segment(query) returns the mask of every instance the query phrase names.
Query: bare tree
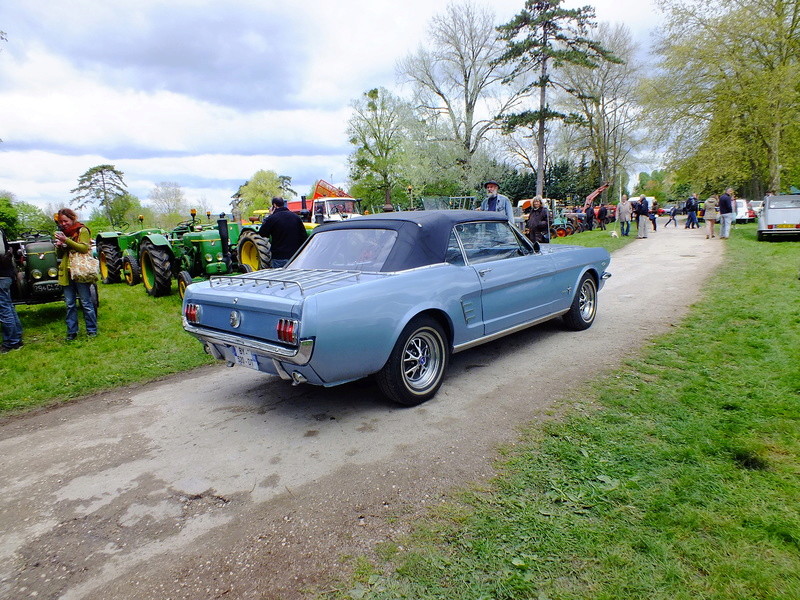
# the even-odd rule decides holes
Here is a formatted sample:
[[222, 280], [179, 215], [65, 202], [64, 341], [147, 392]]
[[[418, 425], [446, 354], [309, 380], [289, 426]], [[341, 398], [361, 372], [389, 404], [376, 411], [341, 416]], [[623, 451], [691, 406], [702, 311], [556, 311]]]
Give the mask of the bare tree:
[[186, 199], [183, 191], [180, 185], [175, 182], [160, 182], [151, 191], [148, 197], [161, 223], [167, 223], [175, 220], [186, 219], [189, 217], [186, 205]]
[[495, 63], [505, 47], [497, 38], [493, 12], [466, 2], [449, 4], [444, 13], [433, 18], [429, 30], [430, 47], [420, 49], [400, 61], [397, 66], [398, 75], [403, 82], [412, 84], [414, 89], [414, 101], [419, 115], [429, 126], [432, 133], [445, 135], [436, 140], [442, 144], [455, 146], [465, 185], [473, 185], [472, 160], [491, 131], [500, 129], [500, 117], [516, 106], [523, 95], [522, 86], [501, 86], [511, 69]]
[[596, 39], [623, 62], [601, 62], [595, 69], [573, 64], [563, 64], [561, 79], [571, 89], [577, 92], [564, 96], [562, 103], [567, 112], [573, 112], [581, 115], [584, 126], [575, 129], [573, 140], [576, 144], [573, 150], [590, 152], [599, 167], [601, 180], [616, 184], [618, 172], [623, 171], [629, 156], [641, 143], [636, 137], [637, 129], [641, 123], [641, 111], [635, 97], [640, 73], [633, 60], [637, 49], [629, 29], [623, 24], [612, 25], [603, 23], [593, 32]]

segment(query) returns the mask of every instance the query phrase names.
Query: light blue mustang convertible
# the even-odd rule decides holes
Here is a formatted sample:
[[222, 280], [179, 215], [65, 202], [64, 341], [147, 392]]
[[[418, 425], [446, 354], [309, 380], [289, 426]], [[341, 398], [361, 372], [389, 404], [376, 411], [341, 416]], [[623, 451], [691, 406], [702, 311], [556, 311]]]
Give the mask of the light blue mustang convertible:
[[568, 328], [579, 331], [591, 327], [597, 312], [597, 293], [607, 278], [610, 255], [605, 249], [573, 246], [532, 244], [502, 216], [487, 212], [444, 210], [369, 215], [317, 228], [285, 268], [218, 277], [187, 287], [183, 304], [184, 330], [197, 337], [214, 358], [272, 374], [291, 382], [333, 386], [374, 374], [383, 393], [402, 405], [416, 405], [433, 397], [442, 383], [451, 354], [560, 316]]

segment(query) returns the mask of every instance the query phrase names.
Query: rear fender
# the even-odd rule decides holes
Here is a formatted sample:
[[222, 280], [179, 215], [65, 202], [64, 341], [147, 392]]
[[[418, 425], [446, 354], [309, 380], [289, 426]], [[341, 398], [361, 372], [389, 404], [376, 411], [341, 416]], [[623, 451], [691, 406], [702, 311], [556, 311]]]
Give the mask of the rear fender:
[[95, 240], [97, 244], [104, 243], [113, 243], [119, 246], [119, 237], [124, 234], [120, 232], [102, 232], [97, 234]]
[[170, 256], [173, 256], [173, 252], [172, 247], [168, 239], [162, 234], [150, 234], [143, 237], [141, 242], [148, 241], [155, 246], [161, 249], [165, 250], [169, 252]]

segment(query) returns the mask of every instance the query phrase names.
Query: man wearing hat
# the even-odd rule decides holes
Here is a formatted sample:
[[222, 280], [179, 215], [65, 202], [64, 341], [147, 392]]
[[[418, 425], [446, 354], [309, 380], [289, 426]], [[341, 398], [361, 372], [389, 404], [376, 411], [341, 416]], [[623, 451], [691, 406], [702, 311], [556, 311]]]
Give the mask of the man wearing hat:
[[487, 197], [482, 202], [479, 210], [504, 213], [512, 227], [514, 226], [514, 218], [513, 209], [510, 200], [505, 196], [498, 193], [499, 189], [499, 184], [493, 180], [489, 180], [484, 185], [487, 192]]

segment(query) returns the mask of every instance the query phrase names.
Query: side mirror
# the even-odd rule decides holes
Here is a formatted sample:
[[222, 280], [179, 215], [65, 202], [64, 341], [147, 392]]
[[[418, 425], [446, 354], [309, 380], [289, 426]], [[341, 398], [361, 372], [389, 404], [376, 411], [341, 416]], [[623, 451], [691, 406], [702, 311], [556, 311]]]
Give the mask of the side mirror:
[[537, 241], [533, 242], [533, 249], [535, 254], [539, 254], [540, 252], [540, 246], [539, 242], [535, 242]]

